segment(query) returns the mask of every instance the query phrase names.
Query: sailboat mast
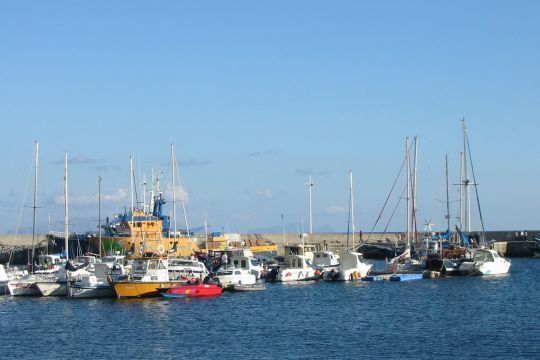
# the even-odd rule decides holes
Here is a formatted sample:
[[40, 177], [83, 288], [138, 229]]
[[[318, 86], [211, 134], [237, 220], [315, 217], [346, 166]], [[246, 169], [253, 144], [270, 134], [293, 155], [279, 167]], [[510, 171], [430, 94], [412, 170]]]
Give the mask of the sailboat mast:
[[412, 185], [412, 215], [411, 224], [417, 250], [419, 247], [418, 235], [416, 219], [417, 205], [417, 188], [416, 184], [417, 180], [417, 170], [418, 148], [418, 138], [416, 135], [414, 138], [415, 151], [414, 158], [414, 163]]
[[448, 163], [448, 155], [446, 155], [445, 159], [446, 187], [446, 206], [447, 210], [445, 218], [446, 218], [447, 222], [447, 230], [451, 229], [450, 228], [450, 210], [449, 191], [449, 182]]
[[101, 189], [102, 177], [98, 175], [98, 228], [99, 246], [98, 253], [101, 257], [102, 245], [102, 236], [101, 215]]
[[69, 240], [69, 225], [68, 220], [69, 218], [68, 205], [68, 155], [66, 152], [65, 156], [65, 160], [64, 183], [64, 232], [65, 246], [65, 250], [66, 262], [69, 258], [68, 244]]
[[176, 238], [177, 225], [176, 220], [177, 219], [176, 212], [176, 185], [175, 180], [176, 176], [175, 171], [175, 164], [176, 162], [174, 150], [174, 144], [171, 144], [171, 159], [172, 183], [173, 205], [173, 236]]
[[35, 145], [35, 154], [34, 183], [33, 206], [33, 213], [32, 236], [32, 242], [31, 265], [31, 272], [33, 273], [35, 253], [35, 239], [36, 217], [36, 202], [38, 187], [38, 183], [39, 149], [39, 144], [36, 140]]
[[470, 183], [468, 171], [467, 158], [468, 151], [467, 146], [467, 129], [465, 123], [465, 119], [462, 119], [463, 129], [463, 173], [464, 179], [463, 177], [464, 191], [464, 209], [465, 223], [464, 225], [466, 233], [469, 233], [471, 231], [470, 198]]
[[411, 209], [410, 202], [411, 198], [410, 193], [411, 192], [410, 185], [410, 154], [409, 139], [407, 136], [406, 141], [406, 232], [407, 248], [410, 248], [410, 235], [411, 231], [410, 212], [410, 207]]
[[350, 218], [351, 223], [352, 237], [352, 248], [354, 251], [355, 245], [355, 227], [354, 208], [354, 204], [353, 183], [353, 178], [352, 169], [350, 172], [350, 214], [351, 220]]
[[134, 239], [134, 196], [133, 189], [134, 185], [133, 164], [133, 159], [131, 155], [130, 158], [130, 178], [131, 198], [131, 220], [130, 218], [131, 226], [130, 224], [131, 229], [130, 233], [131, 239], [131, 244], [135, 244]]

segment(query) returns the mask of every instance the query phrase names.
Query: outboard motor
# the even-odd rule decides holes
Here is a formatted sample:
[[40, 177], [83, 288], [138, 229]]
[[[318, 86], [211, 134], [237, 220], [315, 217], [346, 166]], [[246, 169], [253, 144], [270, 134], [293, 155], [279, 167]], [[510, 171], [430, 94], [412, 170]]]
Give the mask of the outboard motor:
[[80, 267], [75, 266], [72, 262], [68, 260], [66, 263], [65, 268], [66, 270], [74, 272], [73, 271], [79, 270], [77, 269]]
[[329, 276], [332, 281], [336, 281], [337, 280], [339, 276], [339, 272], [334, 269], [332, 269], [329, 274]]
[[277, 281], [277, 277], [279, 272], [279, 269], [278, 268], [274, 268], [268, 273], [267, 277], [267, 281], [271, 282], [275, 282]]

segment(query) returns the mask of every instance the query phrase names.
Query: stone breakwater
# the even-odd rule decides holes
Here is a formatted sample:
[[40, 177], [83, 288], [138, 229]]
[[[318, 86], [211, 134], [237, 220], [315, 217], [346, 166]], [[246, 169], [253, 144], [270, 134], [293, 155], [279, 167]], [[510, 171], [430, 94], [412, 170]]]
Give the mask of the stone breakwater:
[[[531, 256], [536, 244], [535, 238], [540, 239], [540, 230], [508, 230], [504, 231], [486, 231], [486, 241], [496, 241], [501, 243], [497, 245], [500, 252], [509, 256]], [[351, 234], [339, 233], [315, 233], [311, 234], [304, 234], [303, 240], [307, 243], [326, 245], [328, 250], [337, 251], [344, 250], [349, 243], [349, 248], [353, 248], [353, 238]], [[405, 234], [400, 232], [376, 233], [363, 233], [357, 232], [354, 237], [354, 246], [364, 242], [371, 244], [375, 244], [399, 246], [404, 245], [405, 239]], [[251, 243], [268, 241], [278, 245], [298, 243], [302, 241], [300, 234], [288, 233], [247, 233], [238, 235], [242, 241]], [[10, 249], [21, 250], [32, 247], [32, 235], [23, 234], [25, 235], [0, 235], [0, 254], [12, 250]], [[47, 235], [43, 234], [36, 235], [36, 247], [45, 247], [47, 243]], [[204, 235], [198, 235], [199, 241], [204, 242]], [[424, 237], [422, 232], [419, 237]]]

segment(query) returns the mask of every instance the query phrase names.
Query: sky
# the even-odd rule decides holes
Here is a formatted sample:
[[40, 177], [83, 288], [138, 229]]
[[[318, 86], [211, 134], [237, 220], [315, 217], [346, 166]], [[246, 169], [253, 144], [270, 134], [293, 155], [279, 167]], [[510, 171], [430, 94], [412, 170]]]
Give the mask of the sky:
[[[538, 229], [540, 130], [540, 4], [536, 1], [188, 1], [0, 1], [0, 123], [3, 129], [0, 144], [0, 233], [31, 233], [35, 142], [39, 141], [37, 232], [62, 231], [64, 215], [64, 155], [68, 153], [68, 194], [70, 231], [97, 231], [99, 209], [103, 220], [131, 206], [130, 160], [133, 156], [135, 183], [150, 182], [156, 173], [167, 201], [165, 212], [172, 214], [171, 143], [178, 162], [177, 194], [183, 193], [189, 228], [202, 227], [206, 212], [210, 231], [296, 233], [309, 231], [308, 176], [312, 176], [312, 226], [314, 232], [347, 232], [349, 212], [349, 171], [353, 172], [354, 212], [357, 231], [405, 231], [404, 179], [390, 192], [405, 156], [405, 138], [418, 137], [416, 200], [418, 229], [430, 222], [435, 230], [445, 230], [446, 196], [445, 159], [448, 155], [452, 226], [459, 221], [458, 189], [463, 118], [466, 123], [485, 230]], [[175, 199], [178, 227], [186, 227], [179, 198]], [[472, 228], [479, 229], [477, 205], [473, 205]], [[101, 208], [98, 204], [98, 177], [102, 177]], [[380, 222], [374, 225], [388, 197]]]

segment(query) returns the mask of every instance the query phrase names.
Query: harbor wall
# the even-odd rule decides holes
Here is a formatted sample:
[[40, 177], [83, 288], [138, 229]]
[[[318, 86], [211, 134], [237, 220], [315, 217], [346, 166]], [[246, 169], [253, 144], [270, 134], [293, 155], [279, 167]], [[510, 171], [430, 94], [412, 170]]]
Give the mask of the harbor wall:
[[[349, 248], [353, 247], [351, 234], [339, 233], [322, 233], [304, 234], [303, 237], [295, 233], [245, 233], [240, 235], [241, 240], [248, 241], [252, 243], [257, 241], [273, 243], [281, 247], [285, 244], [293, 244], [302, 242], [303, 239], [305, 243], [319, 244], [328, 249], [334, 251], [340, 251], [345, 249], [348, 241]], [[486, 231], [486, 241], [496, 241], [496, 249], [506, 256], [533, 256], [533, 252], [537, 245], [533, 238], [540, 238], [540, 230], [523, 231], [525, 235], [521, 236], [522, 230], [510, 230], [506, 231]], [[363, 233], [359, 232], [355, 233], [354, 244], [357, 245], [363, 242], [370, 244], [395, 245], [404, 245], [405, 238], [405, 234], [400, 232], [384, 233]], [[32, 247], [32, 235], [23, 234], [25, 235], [0, 235], [0, 254], [8, 252], [12, 249], [16, 251]], [[35, 247], [45, 247], [47, 244], [47, 235], [39, 233], [36, 237]], [[204, 242], [204, 238], [201, 234], [198, 238], [200, 242]]]

